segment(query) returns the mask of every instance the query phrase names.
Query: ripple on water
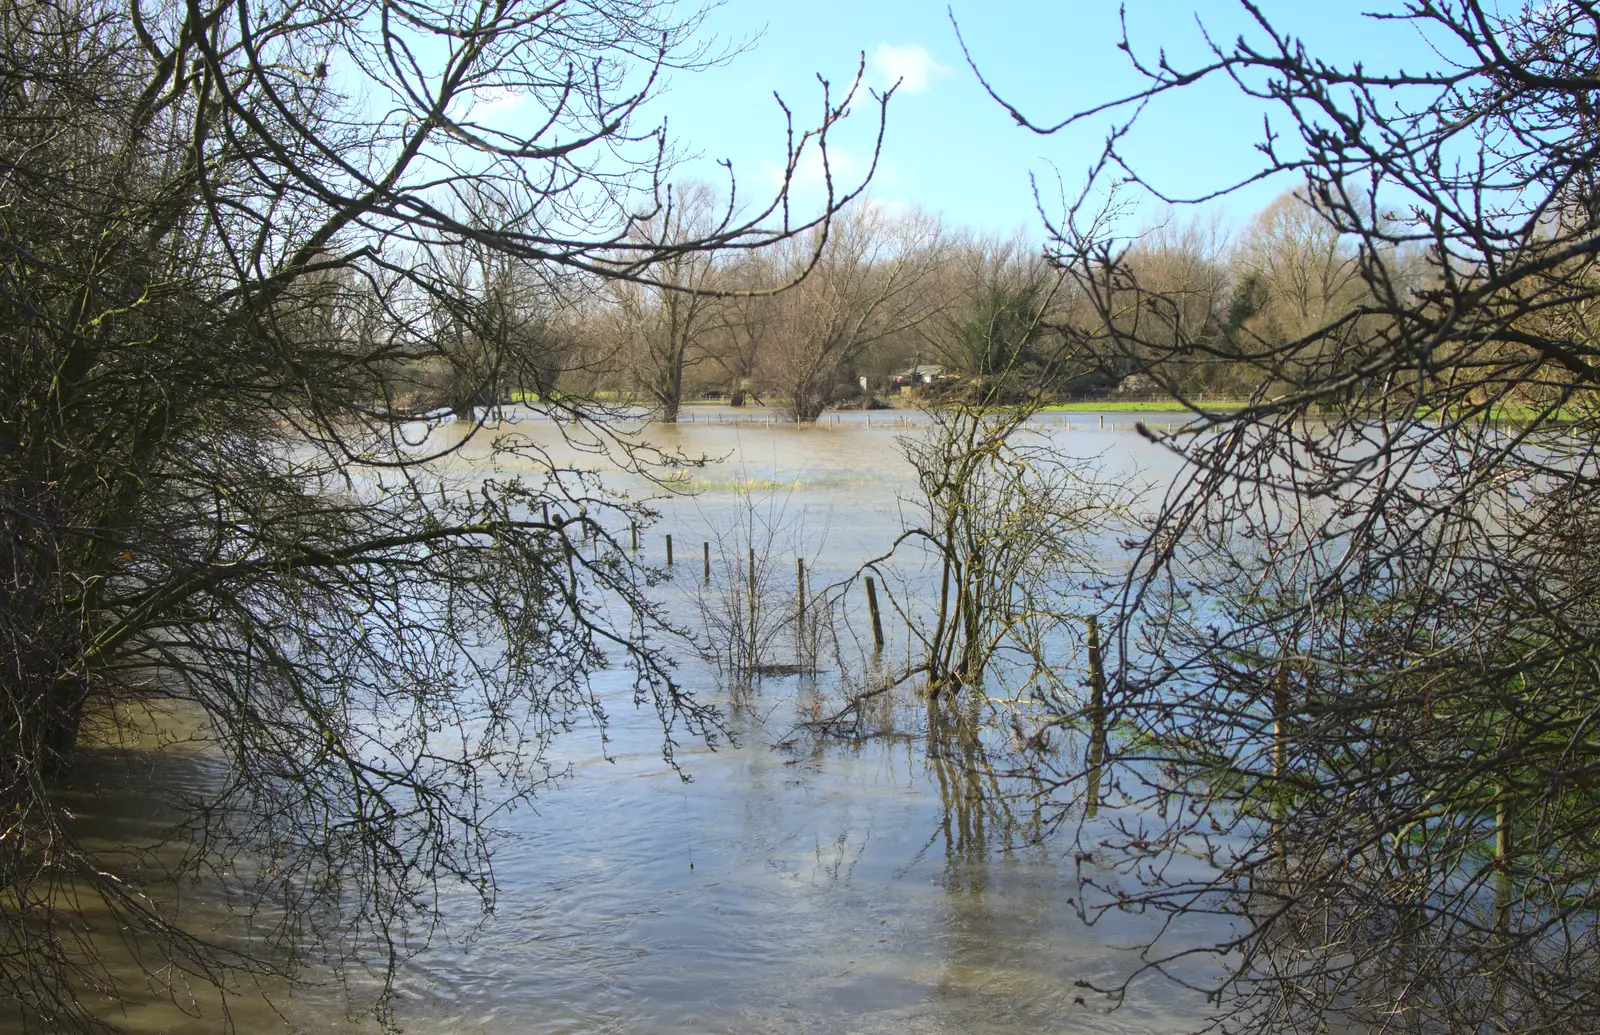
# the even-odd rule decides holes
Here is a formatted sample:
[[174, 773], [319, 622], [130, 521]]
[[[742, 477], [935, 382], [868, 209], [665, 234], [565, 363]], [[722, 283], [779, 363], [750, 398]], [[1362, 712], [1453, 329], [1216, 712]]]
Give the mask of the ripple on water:
[[[852, 1033], [898, 1035], [1149, 1032], [1193, 1027], [1205, 1005], [1165, 984], [1144, 981], [1121, 1010], [1108, 1015], [1074, 1004], [1076, 979], [1114, 977], [1135, 967], [1127, 929], [1086, 929], [1075, 916], [1072, 856], [1006, 839], [994, 815], [972, 833], [972, 802], [952, 802], [928, 770], [920, 745], [907, 741], [785, 754], [767, 746], [785, 731], [747, 728], [740, 747], [680, 750], [679, 759], [695, 781], [686, 786], [662, 760], [654, 714], [627, 707], [632, 685], [619, 673], [600, 682], [615, 721], [605, 760], [595, 737], [578, 734], [557, 743], [554, 757], [574, 765], [574, 777], [511, 814], [495, 867], [500, 886], [494, 912], [477, 928], [473, 896], [447, 897], [448, 931], [401, 973], [399, 1019], [412, 1031], [446, 1033]], [[707, 479], [797, 481], [793, 503], [830, 516], [832, 536], [814, 578], [832, 577], [881, 549], [887, 528], [898, 527], [896, 497], [908, 479], [887, 432], [740, 429], [673, 431], [688, 444], [740, 450], [744, 470]], [[330, 993], [309, 992], [287, 1002], [288, 1021], [266, 1012], [235, 1009], [244, 1035], [304, 1028], [321, 1032], [345, 1023]], [[738, 493], [714, 488], [703, 498], [662, 507], [683, 543], [695, 543], [695, 531], [737, 516]], [[137, 1019], [136, 1030], [192, 1033], [215, 1031], [215, 1015], [187, 1020], [170, 1012]], [[761, 691], [765, 715], [791, 715], [780, 700], [795, 684], [775, 679]], [[714, 692], [713, 674], [690, 664], [678, 673], [687, 686]], [[117, 811], [108, 807], [88, 822], [119, 838]], [[1131, 434], [1115, 440], [1132, 454], [1153, 448]]]

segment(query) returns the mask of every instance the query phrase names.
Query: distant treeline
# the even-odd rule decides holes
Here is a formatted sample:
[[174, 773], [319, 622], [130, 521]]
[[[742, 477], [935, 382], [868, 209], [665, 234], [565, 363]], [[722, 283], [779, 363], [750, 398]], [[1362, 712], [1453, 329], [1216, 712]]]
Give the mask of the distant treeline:
[[[1367, 294], [1353, 243], [1340, 238], [1297, 190], [1289, 190], [1231, 235], [1215, 220], [1168, 220], [1131, 236], [1113, 268], [1136, 276], [1108, 279], [1122, 341], [1147, 341], [1163, 361], [1155, 372], [1137, 348], [1115, 356], [1079, 344], [1102, 333], [1104, 302], [1086, 298], [1081, 280], [1060, 277], [1049, 255], [1022, 238], [949, 231], [923, 212], [865, 202], [836, 218], [830, 226], [760, 250], [687, 251], [632, 278], [591, 283], [576, 275], [559, 282], [517, 266], [458, 271], [464, 296], [477, 298], [477, 311], [433, 313], [436, 337], [456, 341], [449, 360], [435, 358], [405, 375], [422, 395], [457, 409], [536, 395], [621, 398], [645, 405], [670, 422], [686, 400], [720, 399], [739, 407], [756, 401], [808, 422], [832, 406], [858, 406], [905, 389], [927, 399], [1242, 398], [1260, 388], [1262, 346], [1292, 342], [1362, 308]], [[698, 184], [673, 190], [670, 205], [633, 227], [640, 245], [657, 249], [707, 236], [724, 216], [712, 189]], [[504, 369], [500, 356], [524, 356], [522, 369]], [[1399, 255], [1399, 268], [1422, 270]]]

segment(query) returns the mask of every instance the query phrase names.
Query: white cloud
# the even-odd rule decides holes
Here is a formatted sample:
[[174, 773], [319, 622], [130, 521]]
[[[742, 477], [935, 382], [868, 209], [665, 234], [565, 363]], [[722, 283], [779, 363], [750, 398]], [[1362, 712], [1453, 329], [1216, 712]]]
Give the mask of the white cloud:
[[875, 85], [886, 88], [899, 82], [901, 90], [907, 93], [921, 93], [929, 88], [934, 78], [949, 73], [949, 69], [937, 62], [927, 48], [919, 44], [893, 44], [880, 42], [872, 50], [869, 61], [870, 71]]

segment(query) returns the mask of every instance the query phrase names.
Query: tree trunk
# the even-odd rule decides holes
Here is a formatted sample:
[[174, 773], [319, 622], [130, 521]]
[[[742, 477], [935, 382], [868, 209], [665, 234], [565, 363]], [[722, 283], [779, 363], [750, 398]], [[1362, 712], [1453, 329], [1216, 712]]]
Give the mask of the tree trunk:
[[821, 415], [826, 405], [826, 401], [820, 394], [804, 389], [799, 389], [794, 392], [791, 398], [791, 407], [793, 419], [798, 423], [815, 423]]

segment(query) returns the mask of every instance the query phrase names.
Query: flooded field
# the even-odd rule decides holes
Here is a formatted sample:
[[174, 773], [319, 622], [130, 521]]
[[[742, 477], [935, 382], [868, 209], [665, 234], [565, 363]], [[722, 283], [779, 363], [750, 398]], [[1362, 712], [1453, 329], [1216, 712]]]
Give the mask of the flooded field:
[[[1083, 817], [1068, 787], [1030, 799], [1027, 788], [980, 777], [946, 735], [929, 729], [909, 686], [899, 691], [876, 737], [848, 742], [821, 741], [796, 730], [829, 693], [830, 672], [765, 678], [731, 697], [714, 667], [684, 650], [679, 677], [688, 688], [726, 708], [734, 743], [679, 747], [685, 782], [661, 759], [661, 730], [652, 711], [634, 711], [625, 674], [606, 675], [602, 687], [613, 722], [604, 748], [593, 730], [570, 733], [555, 748], [571, 777], [508, 816], [496, 863], [499, 897], [480, 926], [475, 897], [445, 893], [446, 929], [399, 975], [396, 1020], [407, 1030], [450, 1033], [735, 1032], [1011, 1033], [1171, 1031], [1203, 1023], [1204, 999], [1154, 975], [1138, 979], [1118, 1008], [1076, 983], [1114, 983], [1140, 966], [1136, 945], [1148, 919], [1109, 916], [1088, 927], [1074, 904], [1076, 868], [1098, 862], [1078, 855], [1072, 835]], [[666, 535], [675, 539], [675, 565], [658, 591], [684, 626], [695, 626], [706, 542], [720, 571], [734, 528], [793, 586], [795, 557], [803, 558], [815, 589], [843, 580], [864, 561], [885, 552], [907, 520], [912, 477], [896, 439], [919, 431], [856, 414], [816, 429], [714, 419], [727, 411], [697, 410], [695, 423], [646, 430], [654, 443], [715, 459], [676, 477], [682, 495], [660, 494], [638, 477], [612, 474], [613, 485], [656, 498], [659, 522], [640, 531], [641, 558], [663, 565]], [[1172, 459], [1134, 433], [1136, 414], [1050, 414], [1037, 431], [1055, 450], [1159, 480], [1172, 473]], [[278, 997], [279, 1015], [250, 993], [229, 1003], [231, 1021], [244, 1033], [372, 1028], [331, 984]], [[150, 1005], [111, 1018], [138, 1031], [213, 1032], [223, 1016], [203, 993], [183, 1012], [152, 994]], [[120, 809], [114, 799], [83, 821], [110, 841], [160, 824], [148, 811]], [[498, 432], [529, 436], [562, 461], [593, 464], [593, 457], [566, 449], [552, 424], [526, 418]], [[466, 484], [490, 470], [487, 438], [451, 461], [454, 477]], [[858, 591], [836, 613], [850, 644], [865, 638]], [[226, 915], [201, 889], [184, 904], [187, 916]], [[889, 623], [887, 657], [906, 650], [905, 626]], [[1115, 542], [1097, 544], [1109, 568], [1119, 564]], [[203, 762], [185, 762], [183, 778], [204, 779]], [[1040, 837], [1054, 820], [1062, 833]]]

